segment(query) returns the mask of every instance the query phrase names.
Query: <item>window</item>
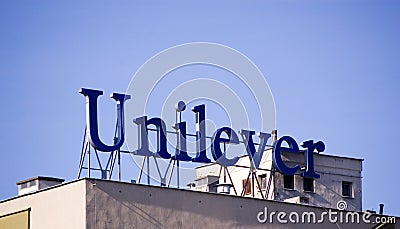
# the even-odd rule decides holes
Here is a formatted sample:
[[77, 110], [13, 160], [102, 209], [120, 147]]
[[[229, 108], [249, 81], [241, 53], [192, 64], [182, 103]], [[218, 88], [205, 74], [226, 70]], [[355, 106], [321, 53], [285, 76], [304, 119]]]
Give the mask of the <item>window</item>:
[[244, 192], [245, 195], [251, 194], [252, 184], [251, 185], [251, 180], [249, 179], [247, 179], [247, 186], [246, 183], [246, 179], [243, 179], [242, 181], [242, 185]]
[[30, 181], [28, 186], [31, 187], [36, 186], [37, 182], [37, 180], [32, 180], [34, 181]]
[[303, 187], [304, 191], [310, 192], [314, 192], [314, 179], [310, 178], [308, 178], [304, 177], [303, 180]]
[[263, 174], [259, 176], [259, 180], [261, 187], [261, 189], [266, 189], [267, 187], [267, 178], [266, 174]]
[[352, 182], [342, 181], [342, 196], [345, 197], [351, 197], [353, 196], [352, 187]]
[[284, 178], [284, 188], [288, 189], [292, 189], [293, 191], [294, 187], [294, 175], [284, 175], [283, 180]]
[[309, 198], [307, 197], [300, 197], [300, 203], [305, 204], [309, 204]]

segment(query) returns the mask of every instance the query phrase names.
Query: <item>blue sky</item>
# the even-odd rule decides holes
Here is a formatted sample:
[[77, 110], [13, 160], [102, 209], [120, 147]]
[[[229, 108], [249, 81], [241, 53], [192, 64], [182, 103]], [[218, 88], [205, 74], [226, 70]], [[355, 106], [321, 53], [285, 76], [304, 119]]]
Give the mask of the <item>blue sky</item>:
[[[0, 1], [0, 84], [2, 96], [0, 103], [0, 144], [3, 150], [0, 162], [0, 200], [17, 194], [15, 182], [35, 175], [50, 175], [72, 180], [76, 178], [85, 119], [84, 98], [76, 92], [82, 87], [103, 89], [106, 94], [125, 91], [134, 73], [147, 59], [166, 48], [188, 42], [205, 41], [223, 44], [238, 50], [250, 58], [264, 74], [275, 98], [279, 135], [289, 134], [299, 141], [310, 139], [324, 140], [326, 146], [325, 153], [366, 159], [363, 166], [363, 208], [377, 210], [379, 203], [385, 203], [385, 213], [400, 215], [398, 196], [400, 185], [397, 172], [400, 158], [397, 147], [400, 111], [399, 97], [400, 93], [400, 26], [400, 2], [387, 0], [365, 1], [348, 0], [344, 1], [200, 1], [196, 2], [176, 1], [161, 2], [151, 1], [141, 2], [123, 1]], [[106, 119], [114, 119], [114, 103], [108, 99], [103, 102], [101, 123], [104, 127], [104, 138], [114, 124]]]

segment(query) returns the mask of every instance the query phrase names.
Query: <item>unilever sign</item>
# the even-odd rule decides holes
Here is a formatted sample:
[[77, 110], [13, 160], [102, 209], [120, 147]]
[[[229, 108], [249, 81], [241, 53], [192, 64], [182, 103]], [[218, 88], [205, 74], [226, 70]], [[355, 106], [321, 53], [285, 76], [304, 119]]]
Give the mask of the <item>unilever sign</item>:
[[[275, 108], [272, 96], [265, 78], [254, 64], [244, 55], [233, 49], [222, 45], [210, 43], [191, 43], [174, 47], [166, 50], [153, 57], [142, 66], [134, 76], [126, 94], [114, 93], [110, 95], [117, 103], [117, 137], [112, 145], [105, 144], [99, 137], [98, 108], [98, 99], [104, 92], [100, 90], [81, 88], [80, 93], [86, 97], [86, 124], [88, 139], [91, 145], [99, 151], [108, 152], [119, 150], [125, 143], [129, 144], [134, 138], [126, 137], [129, 127], [135, 126], [136, 146], [132, 153], [138, 156], [154, 156], [159, 158], [198, 163], [209, 163], [214, 161], [223, 166], [231, 166], [237, 164], [239, 156], [228, 156], [226, 145], [243, 145], [251, 163], [252, 169], [258, 169], [261, 163], [261, 159], [271, 137], [271, 132], [275, 127]], [[169, 96], [170, 100], [174, 99], [175, 109], [180, 114], [186, 110], [187, 104], [181, 100], [193, 102], [192, 110], [195, 120], [195, 137], [196, 152], [189, 152], [187, 146], [189, 133], [187, 123], [180, 118], [175, 120], [171, 125], [176, 135], [175, 149], [173, 153], [168, 151], [167, 125], [162, 117], [148, 117], [145, 111], [150, 94], [160, 80], [173, 71], [182, 67], [199, 64], [216, 67], [227, 71], [236, 77], [251, 91], [257, 102], [258, 114], [261, 114], [260, 125], [264, 130], [257, 133], [246, 126], [235, 129], [231, 126], [225, 126], [217, 127], [213, 133], [207, 133], [206, 105], [202, 103], [196, 104], [196, 99], [200, 97], [225, 105], [225, 110], [233, 109], [232, 116], [232, 125], [245, 122], [240, 122], [244, 115], [240, 114], [242, 103], [235, 102], [235, 94], [223, 88], [224, 84], [216, 81], [203, 78], [192, 80], [172, 90], [176, 93]], [[295, 174], [300, 168], [299, 164], [290, 168], [282, 159], [282, 152], [301, 153], [299, 145], [291, 136], [282, 136], [272, 145], [274, 166], [282, 173], [288, 175]], [[306, 168], [302, 176], [313, 178], [321, 177], [314, 171], [314, 152], [324, 152], [325, 148], [324, 142], [309, 140], [299, 144], [303, 148]], [[156, 131], [156, 148], [152, 150], [149, 131]], [[164, 104], [168, 107], [168, 98]], [[178, 93], [179, 88], [182, 92]]]

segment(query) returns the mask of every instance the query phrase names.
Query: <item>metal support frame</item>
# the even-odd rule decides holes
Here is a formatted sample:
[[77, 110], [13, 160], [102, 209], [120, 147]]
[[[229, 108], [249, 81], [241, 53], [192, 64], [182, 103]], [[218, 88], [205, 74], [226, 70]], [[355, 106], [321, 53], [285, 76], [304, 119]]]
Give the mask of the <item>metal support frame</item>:
[[228, 176], [230, 183], [231, 184], [233, 189], [236, 196], [238, 195], [237, 192], [236, 188], [233, 182], [233, 180], [228, 169], [228, 167], [224, 166], [220, 166], [219, 176], [218, 176], [220, 179], [221, 175], [223, 169], [224, 173], [224, 183], [227, 183], [226, 179], [226, 175], [228, 175]]
[[[272, 168], [271, 172], [270, 170], [270, 174], [267, 186], [265, 193], [265, 199], [268, 199], [269, 195], [270, 187], [271, 189], [272, 180], [274, 179], [275, 175], [275, 168]], [[272, 190], [272, 195], [274, 194], [274, 190]], [[275, 185], [274, 186], [275, 188]]]
[[[106, 179], [111, 180], [116, 166], [118, 171], [118, 179], [120, 182], [122, 178], [121, 161], [121, 153], [127, 153], [133, 158], [134, 152], [119, 149], [111, 152], [109, 152], [109, 156], [105, 166], [102, 165], [99, 155], [99, 153], [90, 143], [87, 136], [87, 127], [85, 126], [78, 173], [78, 179], [82, 177], [82, 171], [87, 169], [87, 175], [89, 178], [92, 176], [91, 171], [101, 171], [101, 179]], [[173, 174], [176, 166], [177, 186], [180, 189], [180, 164], [179, 160], [171, 158], [163, 175], [157, 161], [157, 155], [151, 156], [144, 156], [137, 181], [139, 184], [146, 166], [147, 174], [147, 184], [151, 185], [150, 170], [150, 157], [154, 157], [154, 162], [156, 166], [159, 177], [161, 181], [159, 186], [165, 186], [170, 187]], [[263, 199], [268, 199], [271, 185], [274, 178], [275, 169], [257, 169], [259, 170], [270, 171], [270, 174], [266, 191], [263, 194], [261, 186], [257, 178], [257, 170], [251, 167], [238, 165], [234, 165], [234, 167], [249, 168], [249, 173], [242, 191], [241, 196], [245, 196], [245, 191], [248, 185], [250, 176], [251, 176], [252, 194], [254, 198], [255, 192], [255, 183]], [[223, 179], [225, 184], [227, 181], [227, 175], [233, 188], [235, 195], [238, 195], [237, 190], [234, 184], [230, 173], [227, 166], [221, 166], [219, 174], [221, 178], [221, 173], [223, 168]], [[117, 121], [114, 137], [114, 143], [118, 141], [118, 123]], [[93, 163], [91, 158], [94, 153], [98, 167], [93, 167]], [[178, 116], [181, 123], [181, 112], [177, 111], [176, 114], [176, 123], [178, 123]], [[174, 134], [178, 135], [178, 130], [173, 131], [164, 131], [168, 134]], [[187, 133], [187, 136], [192, 137], [196, 137], [196, 135]], [[151, 131], [157, 131], [156, 129], [148, 128]], [[207, 140], [213, 137], [206, 136]], [[224, 151], [226, 150], [226, 146], [224, 142]], [[259, 145], [259, 143], [254, 143], [255, 145]], [[275, 194], [273, 190], [271, 194]], [[87, 166], [84, 165], [86, 161]]]
[[[77, 179], [81, 178], [83, 170], [87, 170], [87, 175], [90, 179], [92, 175], [91, 172], [92, 170], [101, 172], [101, 179], [107, 179], [107, 172], [108, 174], [108, 179], [111, 180], [116, 162], [118, 166], [118, 180], [121, 181], [121, 165], [120, 150], [118, 150], [111, 152], [105, 167], [103, 167], [99, 156], [99, 152], [91, 145], [87, 136], [87, 128], [85, 125], [81, 154]], [[92, 155], [91, 148], [93, 148], [94, 154], [97, 161], [97, 167], [93, 167], [91, 160]], [[118, 124], [117, 122], [114, 138], [114, 144], [118, 139], [117, 134], [118, 128]], [[87, 159], [87, 167], [84, 166], [86, 157]]]

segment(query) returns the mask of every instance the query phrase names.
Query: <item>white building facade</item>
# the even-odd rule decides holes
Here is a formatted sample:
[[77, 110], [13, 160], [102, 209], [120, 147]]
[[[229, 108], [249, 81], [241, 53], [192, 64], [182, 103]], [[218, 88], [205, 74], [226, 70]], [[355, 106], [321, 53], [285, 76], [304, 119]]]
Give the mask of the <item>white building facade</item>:
[[309, 205], [321, 207], [336, 208], [339, 201], [345, 201], [347, 204], [347, 210], [358, 211], [362, 210], [362, 159], [358, 159], [324, 154], [314, 154], [314, 168], [316, 173], [321, 175], [319, 179], [314, 179], [302, 177], [301, 173], [305, 168], [304, 153], [282, 153], [282, 158], [287, 166], [292, 167], [299, 164], [302, 169], [294, 175], [284, 175], [275, 169], [272, 160], [272, 149], [269, 149], [264, 152], [259, 169], [253, 171], [253, 175], [250, 166], [250, 161], [248, 156], [242, 156], [235, 165], [224, 168], [216, 163], [204, 165], [196, 168], [196, 176], [197, 176], [193, 190], [211, 192], [217, 192], [216, 187], [226, 184], [227, 186], [232, 185], [228, 194], [244, 196]]

